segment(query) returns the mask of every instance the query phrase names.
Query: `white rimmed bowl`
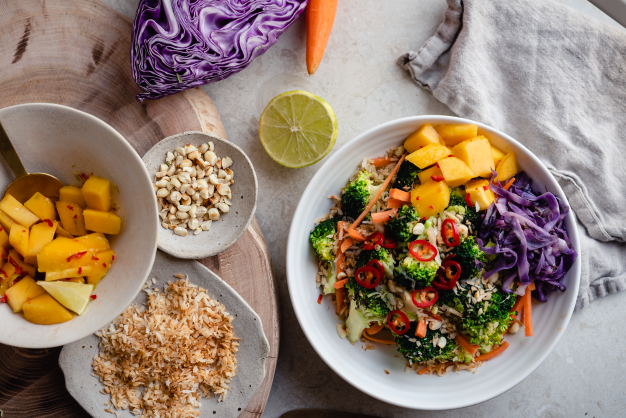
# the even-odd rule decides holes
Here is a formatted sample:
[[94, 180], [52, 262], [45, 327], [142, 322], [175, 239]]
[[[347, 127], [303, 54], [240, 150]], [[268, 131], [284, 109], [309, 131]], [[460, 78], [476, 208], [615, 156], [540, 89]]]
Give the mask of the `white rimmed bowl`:
[[[505, 337], [511, 345], [505, 353], [483, 365], [476, 374], [468, 372], [452, 373], [444, 378], [436, 376], [419, 376], [415, 373], [405, 373], [405, 361], [393, 347], [376, 344], [376, 349], [365, 351], [360, 348], [361, 342], [353, 346], [346, 340], [338, 338], [335, 325], [338, 321], [329, 298], [325, 298], [320, 306], [316, 303], [320, 292], [315, 286], [317, 262], [308, 237], [316, 219], [329, 211], [331, 204], [327, 196], [338, 193], [363, 158], [383, 155], [387, 149], [401, 145], [406, 137], [426, 123], [478, 124], [479, 135], [484, 135], [497, 147], [505, 151], [516, 153], [518, 165], [529, 174], [537, 191], [547, 189], [567, 203], [567, 199], [558, 183], [541, 161], [519, 142], [507, 135], [485, 125], [461, 118], [444, 116], [417, 116], [388, 122], [363, 133], [346, 144], [327, 160], [312, 179], [302, 196], [291, 223], [287, 253], [287, 271], [290, 296], [298, 320], [309, 341], [320, 356], [333, 370], [354, 387], [381, 401], [407, 408], [430, 410], [440, 410], [464, 407], [486, 401], [514, 387], [536, 369], [554, 348], [568, 324], [574, 307], [579, 285], [581, 267], [579, 257], [565, 278], [566, 293], [552, 292], [547, 303], [533, 305], [534, 337], [525, 338], [523, 332]], [[571, 210], [565, 220], [565, 225], [574, 247], [580, 255], [579, 237], [576, 230], [574, 214]], [[383, 368], [391, 373], [385, 374]]]
[[[81, 186], [76, 174], [81, 172], [92, 173], [106, 178], [119, 187], [113, 189], [113, 201], [119, 209], [116, 213], [122, 220], [121, 233], [116, 236], [108, 236], [112, 248], [117, 256], [107, 275], [98, 285], [95, 292], [97, 299], [91, 302], [84, 313], [65, 323], [45, 326], [28, 323], [21, 314], [14, 314], [7, 304], [0, 304], [0, 343], [27, 348], [42, 348], [59, 346], [79, 340], [107, 325], [131, 303], [140, 290], [153, 264], [156, 251], [157, 211], [152, 184], [140, 157], [120, 134], [106, 123], [91, 115], [68, 107], [52, 104], [23, 104], [0, 109], [0, 120], [28, 172], [42, 172], [54, 175], [66, 184]], [[14, 177], [4, 160], [0, 158], [0, 192], [4, 192]]]

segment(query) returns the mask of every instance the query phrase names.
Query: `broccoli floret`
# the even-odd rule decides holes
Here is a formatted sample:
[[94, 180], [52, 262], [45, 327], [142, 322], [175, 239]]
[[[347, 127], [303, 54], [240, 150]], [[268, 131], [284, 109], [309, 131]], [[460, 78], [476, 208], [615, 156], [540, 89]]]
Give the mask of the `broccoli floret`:
[[433, 260], [426, 262], [419, 261], [411, 255], [407, 255], [400, 263], [394, 272], [394, 281], [408, 289], [419, 289], [429, 286], [435, 277], [440, 266]]
[[[451, 352], [456, 348], [456, 344], [441, 334], [439, 330], [434, 331], [427, 327], [425, 338], [417, 338], [415, 335], [417, 325], [417, 321], [411, 321], [409, 329], [405, 334], [401, 335], [394, 334], [394, 338], [398, 346], [398, 351], [411, 363], [417, 363], [439, 358], [448, 358]], [[442, 348], [437, 345], [433, 345], [434, 338], [440, 339], [442, 336], [446, 338], [446, 345]]]
[[380, 249], [376, 250], [367, 251], [367, 250], [361, 252], [356, 264], [356, 269], [360, 268], [364, 266], [370, 261], [374, 259], [380, 261], [384, 268], [386, 274], [389, 278], [393, 277], [393, 273], [395, 262], [392, 254], [386, 249], [381, 247]]
[[348, 338], [354, 344], [361, 335], [364, 329], [369, 327], [370, 323], [374, 322], [381, 324], [385, 321], [390, 309], [387, 303], [387, 299], [386, 295], [388, 291], [385, 287], [379, 292], [374, 289], [367, 289], [359, 285], [354, 278], [350, 278], [345, 285], [351, 299], [350, 308], [346, 322]]
[[342, 210], [345, 215], [354, 219], [356, 219], [365, 209], [370, 199], [378, 190], [380, 186], [374, 186], [370, 177], [370, 173], [366, 171], [361, 171], [354, 180], [345, 187], [342, 194]]
[[335, 260], [334, 246], [335, 242], [334, 236], [339, 218], [332, 218], [318, 224], [310, 233], [310, 240], [315, 251], [321, 260], [331, 262]]
[[468, 206], [465, 200], [465, 196], [460, 188], [456, 188], [454, 189], [450, 189], [450, 201], [447, 210], [454, 210], [455, 212], [463, 214], [464, 216], [463, 222], [468, 221], [471, 223], [474, 232], [477, 232], [482, 224], [482, 217], [480, 213], [476, 212], [475, 208]]
[[418, 175], [422, 170], [412, 163], [408, 161], [404, 161], [400, 167], [396, 176], [395, 183], [395, 187], [401, 189], [408, 190], [412, 189], [415, 182], [418, 178]]
[[473, 236], [469, 236], [463, 240], [459, 246], [453, 248], [451, 252], [454, 256], [453, 260], [460, 264], [461, 270], [460, 280], [464, 280], [478, 275], [481, 270], [482, 264], [487, 261], [484, 253], [479, 248]]
[[504, 335], [513, 321], [509, 314], [515, 302], [516, 296], [513, 292], [508, 294], [499, 289], [492, 293], [491, 298], [487, 301], [482, 301], [472, 305], [468, 299], [465, 303], [465, 312], [463, 318], [463, 325], [464, 333], [469, 337], [472, 344], [480, 345], [482, 349], [495, 344], [500, 344]]
[[391, 234], [400, 242], [409, 242], [412, 238], [414, 236], [412, 232], [414, 226], [420, 218], [414, 207], [411, 205], [404, 205], [398, 212], [395, 218], [392, 219], [388, 224]]

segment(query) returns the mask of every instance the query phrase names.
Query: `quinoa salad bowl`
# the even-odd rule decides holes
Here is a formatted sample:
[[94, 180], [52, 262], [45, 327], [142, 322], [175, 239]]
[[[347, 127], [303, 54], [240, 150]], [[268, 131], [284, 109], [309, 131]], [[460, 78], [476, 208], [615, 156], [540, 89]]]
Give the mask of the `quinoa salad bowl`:
[[507, 391], [533, 372], [549, 354], [566, 328], [574, 308], [580, 277], [580, 247], [573, 214], [560, 186], [540, 160], [516, 140], [488, 126], [461, 118], [442, 116], [418, 116], [388, 122], [359, 135], [332, 155], [315, 175], [302, 195], [291, 225], [287, 253], [287, 274], [291, 301], [303, 331], [322, 359], [347, 382], [373, 397], [401, 407], [430, 410], [453, 409], [480, 403]]

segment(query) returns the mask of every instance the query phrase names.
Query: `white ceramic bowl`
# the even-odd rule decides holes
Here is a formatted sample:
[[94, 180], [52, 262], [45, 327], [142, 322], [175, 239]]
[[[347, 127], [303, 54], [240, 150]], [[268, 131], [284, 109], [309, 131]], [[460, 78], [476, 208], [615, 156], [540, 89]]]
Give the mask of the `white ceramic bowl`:
[[[64, 345], [80, 339], [107, 325], [131, 303], [140, 290], [151, 269], [156, 252], [157, 222], [157, 211], [151, 181], [140, 157], [120, 134], [100, 119], [83, 112], [68, 107], [52, 104], [25, 104], [0, 109], [0, 120], [28, 172], [42, 172], [54, 175], [66, 184], [81, 186], [76, 176], [79, 172], [92, 173], [106, 178], [119, 187], [119, 192], [113, 190], [113, 201], [119, 209], [116, 213], [123, 220], [120, 235], [109, 237], [112, 248], [117, 256], [107, 275], [98, 285], [95, 291], [97, 299], [91, 302], [84, 313], [65, 323], [45, 326], [32, 324], [26, 321], [21, 314], [13, 314], [7, 304], [0, 304], [0, 343], [27, 348], [44, 348]], [[4, 160], [0, 158], [0, 191], [4, 191], [14, 177]]]
[[[316, 259], [308, 237], [316, 219], [328, 212], [331, 205], [327, 196], [338, 193], [363, 158], [383, 155], [387, 149], [401, 145], [406, 137], [425, 123], [437, 124], [441, 123], [478, 124], [480, 135], [485, 135], [494, 145], [505, 151], [515, 151], [520, 169], [527, 171], [537, 189], [541, 190], [545, 188], [567, 202], [562, 189], [540, 160], [521, 144], [505, 134], [485, 125], [461, 118], [442, 116], [418, 116], [388, 122], [359, 135], [332, 155], [314, 176], [302, 196], [291, 225], [287, 253], [287, 272], [290, 296], [296, 315], [305, 334], [316, 351], [331, 368], [354, 387], [382, 401], [407, 408], [437, 410], [460, 408], [488, 400], [512, 388], [536, 369], [556, 345], [567, 325], [573, 311], [580, 279], [580, 262], [578, 258], [565, 279], [567, 292], [552, 292], [547, 303], [535, 304], [533, 308], [534, 337], [525, 338], [523, 332], [505, 337], [511, 345], [506, 352], [479, 368], [477, 374], [466, 372], [452, 373], [444, 378], [405, 372], [405, 361], [393, 347], [376, 344], [376, 350], [363, 351], [359, 342], [353, 347], [347, 340], [338, 338], [335, 325], [338, 321], [331, 301], [326, 296], [320, 306], [316, 302], [320, 291], [315, 287]], [[573, 211], [565, 219], [565, 225], [575, 248], [580, 255], [580, 247]], [[390, 374], [385, 374], [383, 369], [389, 370]]]

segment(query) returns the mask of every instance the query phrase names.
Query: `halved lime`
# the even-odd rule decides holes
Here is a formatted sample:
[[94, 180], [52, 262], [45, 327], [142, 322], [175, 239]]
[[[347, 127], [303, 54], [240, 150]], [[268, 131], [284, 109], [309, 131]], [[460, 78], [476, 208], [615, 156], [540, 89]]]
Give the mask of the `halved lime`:
[[45, 289], [51, 296], [64, 306], [80, 315], [84, 312], [90, 300], [90, 297], [94, 287], [90, 284], [74, 283], [76, 282], [59, 281], [45, 282], [41, 281], [37, 283]]
[[300, 168], [316, 163], [329, 153], [335, 143], [338, 131], [337, 121], [334, 112], [328, 103], [319, 97], [304, 91], [291, 91], [279, 95], [272, 99], [261, 115], [259, 123], [259, 135], [261, 143], [270, 157], [280, 164], [292, 168]]

